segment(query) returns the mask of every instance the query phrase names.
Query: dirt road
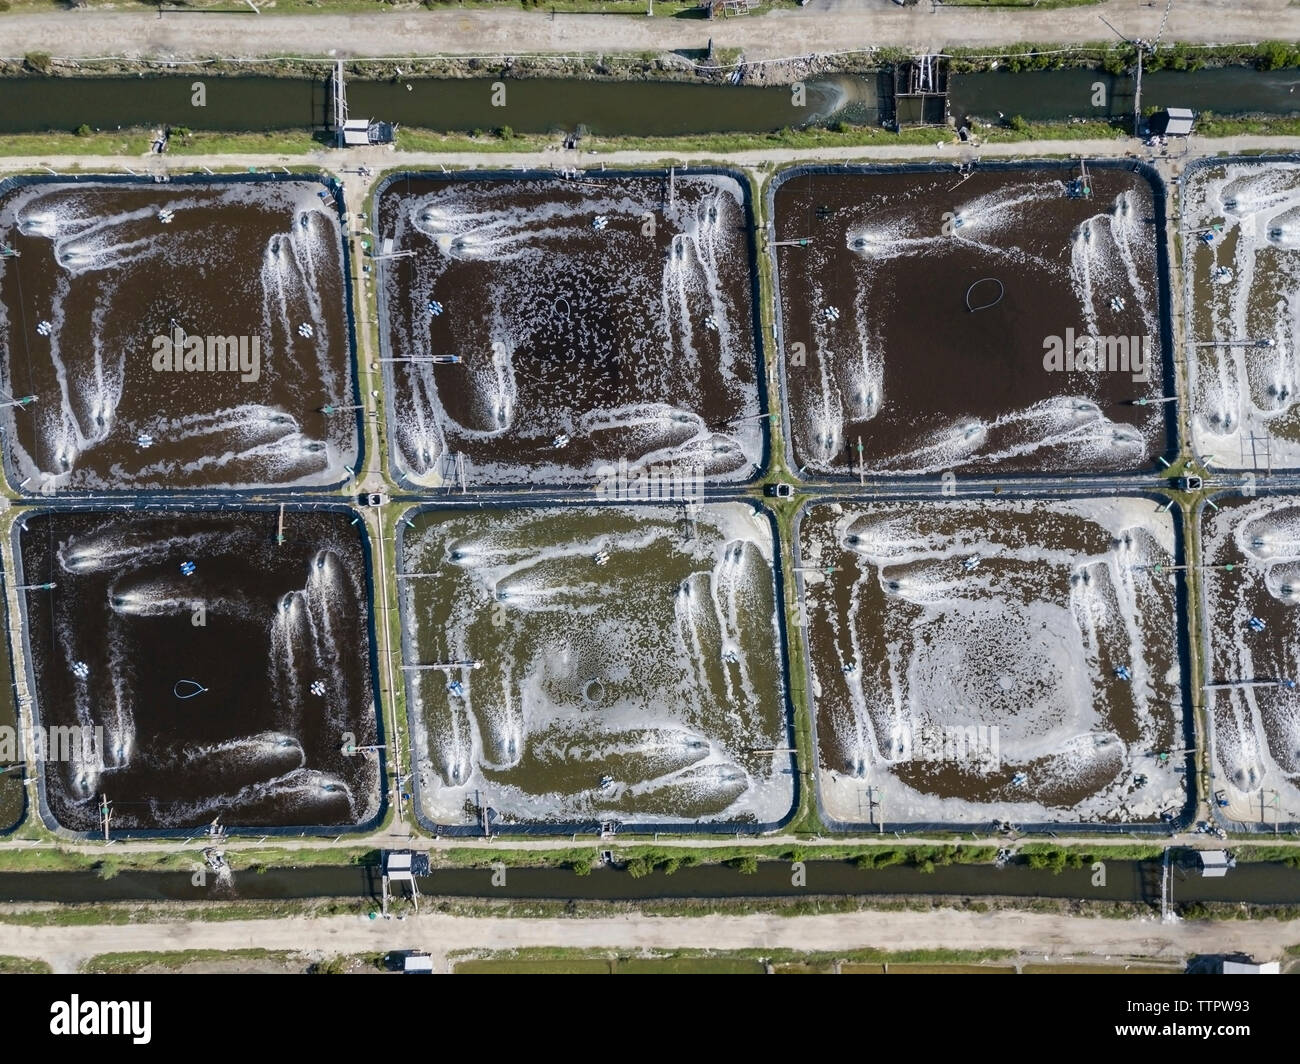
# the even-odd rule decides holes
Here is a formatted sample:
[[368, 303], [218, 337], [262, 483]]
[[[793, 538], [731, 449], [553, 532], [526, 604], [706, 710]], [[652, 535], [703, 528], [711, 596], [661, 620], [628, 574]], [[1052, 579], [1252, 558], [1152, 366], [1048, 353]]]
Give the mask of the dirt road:
[[[379, 4], [366, 15], [313, 15], [157, 13], [95, 9], [0, 15], [0, 56], [17, 57], [38, 50], [60, 57], [249, 57], [270, 55], [371, 57], [449, 54], [472, 56], [639, 52], [702, 48], [710, 37], [718, 48], [741, 48], [748, 61], [892, 46], [935, 51], [947, 46], [982, 46], [1028, 41], [1075, 43], [1116, 39], [1097, 17], [1102, 13], [1128, 35], [1152, 38], [1158, 31], [1165, 5], [1143, 0], [1109, 0], [1099, 5], [1046, 10], [976, 10], [921, 3], [907, 9], [885, 0], [816, 0], [806, 8], [712, 21], [496, 10], [427, 11], [417, 8], [392, 10]], [[1176, 0], [1163, 39], [1201, 43], [1248, 42], [1269, 39], [1300, 40], [1300, 8], [1281, 0]]]
[[[950, 133], [936, 130], [934, 143], [787, 149], [758, 149], [726, 153], [661, 149], [592, 153], [549, 148], [539, 151], [478, 153], [468, 152], [396, 152], [386, 148], [326, 149], [302, 155], [186, 155], [180, 154], [108, 157], [47, 155], [0, 157], [0, 173], [51, 169], [58, 172], [166, 171], [177, 172], [197, 171], [204, 167], [236, 167], [316, 166], [336, 174], [365, 165], [380, 173], [396, 166], [410, 167], [563, 168], [652, 165], [670, 160], [680, 163], [726, 163], [744, 168], [803, 161], [931, 160], [953, 162], [984, 157], [1035, 159], [1053, 156], [1112, 158], [1133, 154], [1155, 162], [1161, 158], [1134, 139], [1029, 141], [972, 145], [955, 143]], [[1219, 138], [1192, 137], [1167, 160], [1179, 164], [1200, 156], [1257, 151], [1288, 152], [1300, 151], [1300, 137], [1243, 135]]]
[[402, 920], [370, 920], [366, 917], [292, 918], [247, 921], [52, 927], [0, 925], [0, 953], [47, 960], [58, 971], [74, 971], [86, 958], [103, 952], [257, 948], [347, 954], [418, 948], [432, 953], [443, 971], [447, 952], [462, 950], [502, 950], [531, 947], [605, 948], [622, 950], [698, 948], [703, 943], [716, 950], [777, 948], [837, 952], [869, 947], [893, 950], [940, 948], [955, 950], [1005, 949], [1052, 959], [1143, 957], [1175, 961], [1194, 954], [1242, 951], [1259, 958], [1280, 959], [1287, 944], [1300, 941], [1300, 920], [1287, 922], [1268, 920], [1162, 924], [1155, 918], [1123, 920], [1014, 912], [970, 913], [941, 909], [933, 912], [875, 912], [795, 917], [761, 915], [670, 918], [634, 915], [605, 918], [539, 919], [423, 915]]

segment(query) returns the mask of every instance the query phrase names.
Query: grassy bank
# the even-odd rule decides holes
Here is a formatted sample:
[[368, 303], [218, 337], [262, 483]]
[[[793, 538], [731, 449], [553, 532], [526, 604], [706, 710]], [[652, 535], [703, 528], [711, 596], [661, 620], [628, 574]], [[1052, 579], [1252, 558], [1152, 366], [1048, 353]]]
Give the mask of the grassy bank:
[[0, 156], [57, 156], [76, 155], [99, 156], [140, 156], [149, 153], [152, 139], [148, 132], [137, 130], [79, 135], [69, 132], [57, 132], [37, 134], [16, 134], [0, 135]]
[[[1127, 72], [1136, 65], [1136, 50], [1129, 44], [1100, 42], [1064, 48], [1049, 42], [1011, 44], [990, 48], [949, 48], [950, 72], [956, 74], [999, 70], [1015, 73], [1031, 71], [1069, 69], [1094, 69], [1117, 75]], [[1266, 41], [1238, 45], [1166, 43], [1144, 59], [1144, 68], [1147, 72], [1165, 70], [1188, 72], [1210, 68], [1243, 67], [1265, 71], [1300, 67], [1300, 47], [1295, 42]], [[877, 58], [894, 62], [903, 57], [890, 51], [882, 51]], [[970, 6], [1003, 6], [996, 3], [987, 5], [977, 0], [970, 0]], [[1049, 6], [1051, 0], [1044, 0], [1040, 7]]]
[[1114, 861], [1135, 861], [1156, 860], [1162, 858], [1165, 848], [1157, 844], [1122, 844], [1114, 846], [1087, 848], [1080, 846], [1063, 847], [1047, 843], [1030, 843], [1020, 847], [1017, 852], [1031, 869], [1049, 871], [1057, 875], [1066, 868], [1077, 869], [1092, 866], [1095, 862]]
[[[0, 872], [24, 872], [94, 871], [107, 880], [124, 870], [155, 871], [193, 870], [202, 863], [201, 842], [197, 841], [184, 851], [118, 851], [108, 854], [60, 848], [56, 845], [0, 850]], [[354, 847], [286, 849], [273, 847], [227, 848], [225, 852], [234, 869], [258, 872], [275, 867], [293, 867], [324, 865], [378, 864], [379, 852], [370, 848]]]
[[[911, 127], [895, 132], [878, 127], [837, 123], [829, 128], [788, 129], [769, 133], [731, 133], [669, 137], [586, 137], [581, 147], [602, 156], [614, 152], [637, 151], [669, 158], [678, 153], [732, 154], [775, 150], [813, 153], [855, 148], [932, 147], [959, 143], [953, 130], [943, 127]], [[172, 167], [184, 167], [187, 155], [303, 156], [331, 149], [309, 130], [260, 133], [191, 132], [173, 138], [164, 160]], [[16, 134], [0, 136], [0, 155], [51, 159], [58, 156], [151, 157], [152, 131], [129, 130], [116, 132]], [[425, 129], [399, 128], [394, 164], [401, 164], [401, 153], [500, 155], [506, 153], [537, 154], [559, 143], [553, 134], [519, 134], [508, 130], [474, 133], [442, 133]], [[1004, 124], [976, 126], [974, 134], [983, 143], [1009, 143], [1123, 139], [1129, 135], [1122, 122], [1090, 121], [1031, 122], [1012, 115]], [[1249, 135], [1286, 137], [1300, 136], [1300, 117], [1222, 117], [1206, 111], [1197, 117], [1196, 134], [1209, 138]]]
[[[792, 898], [671, 899], [636, 903], [561, 900], [423, 899], [419, 912], [472, 918], [607, 918], [628, 915], [687, 917], [763, 914], [782, 918], [843, 913], [958, 911], [967, 913], [1018, 912], [1126, 920], [1153, 915], [1153, 907], [1147, 903], [1040, 898], [901, 897], [813, 896]], [[49, 926], [76, 926], [217, 922], [302, 917], [313, 918], [365, 916], [379, 908], [376, 902], [354, 899], [326, 901], [236, 902], [75, 905], [48, 903], [0, 908], [0, 925]], [[1291, 920], [1300, 917], [1300, 906], [1191, 903], [1177, 906], [1183, 918], [1211, 921], [1234, 919]], [[392, 910], [403, 915], [411, 913], [409, 902], [397, 901]]]
[[75, 904], [49, 903], [0, 909], [0, 923], [27, 926], [88, 926], [197, 921], [216, 922], [297, 917], [364, 916], [379, 906], [364, 899], [340, 899], [321, 901], [292, 900], [280, 902], [214, 902], [203, 904], [169, 903], [137, 905], [111, 904]]
[[0, 955], [0, 974], [52, 974], [52, 969], [46, 962], [8, 955]]
[[231, 950], [197, 949], [167, 952], [122, 952], [99, 954], [84, 962], [79, 970], [91, 974], [127, 974], [137, 972], [148, 967], [175, 970], [194, 964], [237, 961], [272, 961], [287, 965], [297, 956], [287, 951], [275, 951], [257, 948]]
[[1300, 868], [1300, 850], [1295, 847], [1261, 845], [1259, 846], [1234, 846], [1232, 852], [1239, 863], [1273, 862], [1283, 864], [1291, 868]]
[[1266, 136], [1300, 136], [1300, 117], [1219, 117], [1210, 112], [1203, 112], [1196, 117], [1195, 132], [1201, 136], [1213, 138], [1247, 135]]
[[319, 974], [345, 974], [385, 970], [385, 954], [331, 955], [313, 961], [308, 954], [296, 951], [244, 948], [228, 950], [201, 949], [155, 952], [113, 952], [96, 955], [83, 963], [79, 969], [86, 974], [129, 974], [158, 969], [177, 972], [255, 972]]
[[[521, 55], [481, 58], [452, 55], [345, 61], [348, 79], [376, 81], [421, 78], [556, 78], [622, 81], [724, 82], [741, 59], [740, 49], [716, 49], [711, 56], [704, 47], [665, 52], [637, 51], [582, 55]], [[309, 57], [267, 56], [255, 61], [209, 57], [154, 59], [111, 58], [66, 60], [35, 52], [0, 61], [0, 77], [84, 78], [162, 74], [193, 76], [325, 77], [334, 63], [331, 56]], [[952, 74], [1000, 70], [1014, 73], [1045, 70], [1084, 69], [1124, 75], [1136, 66], [1136, 52], [1131, 44], [1099, 39], [1094, 42], [1066, 46], [1045, 41], [947, 49]], [[1300, 67], [1300, 44], [1284, 41], [1266, 41], [1248, 44], [1210, 45], [1165, 42], [1143, 60], [1146, 70], [1193, 71], [1210, 68], [1240, 67], [1267, 71]], [[786, 84], [813, 76], [854, 75], [871, 76], [912, 56], [907, 48], [879, 47], [816, 57], [815, 65], [799, 59], [747, 68], [745, 84]], [[431, 0], [388, 4], [372, 0], [258, 0], [266, 13], [371, 12], [377, 15], [432, 8], [493, 6], [493, 0]], [[637, 0], [517, 0], [525, 8], [540, 6], [539, 19], [549, 19], [552, 6], [560, 13], [600, 12], [646, 18], [646, 3]], [[1004, 9], [1033, 7], [1039, 10], [1095, 4], [1101, 0], [947, 0], [946, 6]], [[0, 0], [0, 23], [5, 11], [53, 10], [63, 0]], [[189, 0], [184, 9], [225, 10], [252, 17], [252, 10], [231, 0]], [[688, 3], [656, 1], [654, 16], [690, 20], [696, 13]], [[756, 13], [795, 5], [793, 0], [768, 0]], [[92, 7], [100, 0], [84, 0]], [[102, 0], [115, 7], [118, 0]]]
[[838, 952], [808, 952], [786, 949], [752, 949], [720, 951], [693, 949], [631, 953], [614, 951], [559, 948], [530, 948], [484, 955], [454, 955], [454, 973], [458, 974], [763, 974], [770, 969], [775, 972], [828, 972], [871, 967], [881, 972], [896, 964], [941, 971], [957, 965], [967, 970], [1013, 970], [1005, 966], [992, 966], [989, 962], [1012, 958], [1014, 950], [920, 950], [891, 952], [874, 949], [861, 949]]
[[941, 864], [991, 864], [997, 849], [989, 846], [939, 845], [899, 846], [787, 845], [692, 848], [657, 845], [613, 845], [595, 842], [586, 846], [556, 850], [462, 849], [456, 848], [430, 853], [434, 866], [476, 867], [487, 868], [499, 863], [511, 868], [530, 867], [566, 867], [583, 876], [593, 870], [600, 849], [613, 849], [616, 861], [626, 864], [628, 872], [636, 879], [656, 871], [670, 875], [684, 867], [723, 865], [744, 873], [756, 873], [760, 860], [786, 863], [826, 860], [851, 861], [863, 869], [906, 865], [928, 871]]
[[[728, 133], [666, 137], [586, 137], [581, 143], [582, 148], [600, 154], [624, 151], [665, 153], [734, 153], [771, 150], [813, 151], [859, 147], [932, 146], [939, 142], [957, 143], [956, 133], [945, 127], [906, 127], [897, 133], [880, 127], [839, 122], [829, 127], [795, 128], [763, 133]], [[398, 148], [403, 151], [433, 152], [537, 152], [557, 143], [555, 135], [482, 133], [478, 135], [438, 133], [434, 131], [402, 128], [398, 132]], [[1029, 122], [1012, 118], [1013, 125], [980, 127], [976, 134], [986, 142], [1013, 142], [1037, 140], [1114, 139], [1127, 135], [1121, 127], [1104, 121]]]
[[141, 156], [170, 162], [185, 155], [241, 154], [250, 155], [303, 155], [326, 147], [310, 130], [238, 133], [234, 132], [194, 132], [172, 138], [167, 155], [160, 157], [151, 155], [155, 130], [133, 129], [114, 131], [55, 132], [0, 135], [0, 155], [45, 157], [62, 156]]
[[[765, 133], [733, 133], [648, 137], [585, 137], [581, 143], [582, 149], [599, 153], [626, 151], [664, 152], [705, 152], [728, 153], [772, 149], [814, 149], [870, 145], [931, 144], [938, 138], [952, 136], [947, 131], [936, 129], [908, 129], [899, 134], [877, 127], [840, 124], [834, 128], [790, 129]], [[438, 153], [451, 152], [536, 152], [557, 144], [559, 138], [553, 134], [521, 134], [510, 131], [484, 132], [478, 134], [444, 133], [422, 129], [400, 128], [397, 137], [398, 150]]]

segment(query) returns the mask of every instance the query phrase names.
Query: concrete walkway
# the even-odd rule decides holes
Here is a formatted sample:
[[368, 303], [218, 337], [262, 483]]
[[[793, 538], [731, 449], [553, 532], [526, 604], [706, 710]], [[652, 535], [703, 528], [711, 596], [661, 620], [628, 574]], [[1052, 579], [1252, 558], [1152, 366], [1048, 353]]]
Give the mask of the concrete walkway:
[[[376, 3], [374, 13], [277, 15], [269, 13], [240, 15], [173, 12], [83, 10], [0, 14], [0, 55], [14, 57], [40, 50], [58, 57], [221, 57], [294, 56], [405, 57], [431, 55], [495, 56], [499, 55], [658, 52], [703, 48], [710, 36], [718, 48], [741, 48], [749, 61], [895, 46], [934, 51], [950, 46], [990, 46], [1024, 41], [1078, 43], [1116, 40], [1097, 16], [1102, 13], [1128, 36], [1155, 37], [1165, 5], [1143, 0], [1112, 0], [1096, 5], [1048, 10], [985, 10], [937, 5], [928, 0], [907, 8], [882, 0], [832, 4], [820, 0], [802, 9], [781, 9], [764, 15], [710, 20], [525, 12], [504, 3], [500, 9], [426, 11], [415, 6], [392, 9]], [[1163, 40], [1218, 43], [1300, 38], [1300, 8], [1279, 0], [1175, 0]]]

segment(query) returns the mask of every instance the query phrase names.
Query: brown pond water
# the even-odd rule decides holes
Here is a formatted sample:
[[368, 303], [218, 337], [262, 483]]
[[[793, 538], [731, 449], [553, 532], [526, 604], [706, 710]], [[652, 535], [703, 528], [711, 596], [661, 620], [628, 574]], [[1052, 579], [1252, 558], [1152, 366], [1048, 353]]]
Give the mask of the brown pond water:
[[[0, 388], [14, 398], [35, 395], [34, 403], [2, 409], [8, 474], [27, 492], [324, 485], [342, 482], [359, 452], [355, 414], [321, 414], [323, 406], [352, 404], [354, 392], [340, 227], [333, 201], [321, 201], [317, 182], [254, 182], [217, 184], [87, 183], [42, 182], [16, 187], [0, 198], [0, 244], [18, 253], [0, 259]], [[186, 344], [181, 372], [169, 365], [174, 337]]]
[[[943, 471], [1119, 471], [1146, 467], [1166, 446], [1163, 408], [1128, 404], [1161, 396], [1160, 298], [1152, 188], [1144, 178], [1127, 170], [1089, 170], [1091, 196], [1067, 196], [1067, 182], [1079, 172], [981, 169], [968, 176], [947, 169], [915, 173], [805, 173], [789, 177], [775, 191], [775, 224], [777, 255], [783, 346], [795, 466], [816, 473], [849, 473], [861, 463], [869, 474], [934, 474]], [[1048, 370], [1044, 360], [1053, 336], [1064, 346], [1082, 335], [1150, 339], [1150, 381], [1135, 382], [1132, 361], [1114, 358], [1115, 369]]]
[[[380, 282], [385, 356], [405, 360], [386, 365], [394, 462], [399, 474], [414, 484], [436, 485], [453, 476], [460, 459], [474, 484], [593, 484], [622, 459], [633, 467], [691, 467], [716, 480], [748, 480], [763, 460], [765, 428], [760, 420], [749, 212], [737, 178], [699, 173], [625, 176], [587, 174], [580, 182], [549, 177], [443, 180], [405, 176], [391, 182], [378, 198], [376, 233], [401, 256], [384, 260]], [[459, 364], [433, 364], [429, 358], [458, 355]]]
[[40, 725], [102, 727], [102, 743], [90, 758], [82, 754], [45, 765], [45, 798], [61, 825], [84, 831], [98, 826], [100, 794], [112, 801], [113, 825], [121, 829], [184, 829], [220, 818], [225, 826], [356, 825], [372, 819], [380, 806], [374, 753], [343, 754], [349, 735], [357, 747], [376, 743], [365, 562], [359, 526], [347, 512], [287, 510], [283, 543], [277, 544], [277, 512], [251, 510], [236, 512], [39, 513], [22, 519], [18, 535], [24, 577], [29, 583], [54, 581], [55, 590], [27, 592], [27, 625]]

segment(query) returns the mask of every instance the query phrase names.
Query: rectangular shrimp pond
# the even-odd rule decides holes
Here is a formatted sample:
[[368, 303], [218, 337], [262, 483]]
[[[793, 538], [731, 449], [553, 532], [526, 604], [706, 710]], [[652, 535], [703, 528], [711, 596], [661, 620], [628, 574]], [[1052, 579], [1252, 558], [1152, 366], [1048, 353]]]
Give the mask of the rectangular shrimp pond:
[[975, 473], [1129, 471], [1150, 467], [1172, 444], [1164, 403], [1167, 289], [1162, 258], [1164, 195], [1153, 179], [1130, 168], [1040, 166], [1015, 168], [895, 168], [887, 172], [802, 167], [779, 179], [772, 194], [783, 366], [793, 465], [804, 475], [931, 475], [947, 470]]
[[624, 461], [630, 470], [677, 468], [720, 482], [753, 479], [765, 460], [766, 446], [755, 322], [755, 278], [751, 211], [744, 179], [728, 172], [689, 171], [645, 174], [587, 173], [578, 180], [545, 175], [446, 176], [398, 175], [377, 190], [375, 232], [382, 258], [378, 291], [394, 472], [412, 486], [434, 486], [462, 477], [474, 485], [548, 484], [569, 486], [594, 484]]
[[592, 824], [776, 826], [792, 809], [796, 798], [774, 563], [775, 526], [769, 514], [743, 502], [721, 502], [698, 506], [518, 506], [420, 510], [401, 531], [401, 612], [416, 799], [424, 822], [464, 831]]
[[356, 413], [325, 413], [323, 408], [356, 403], [341, 226], [334, 194], [319, 182], [303, 179], [184, 180], [165, 183], [94, 178], [83, 181], [23, 178], [0, 190], [0, 424], [4, 430], [6, 471], [14, 486], [26, 492], [291, 487], [339, 485], [357, 463], [359, 440]]
[[1294, 469], [1300, 467], [1300, 368], [1297, 323], [1300, 318], [1300, 165], [1293, 161], [1230, 160], [1199, 163], [1188, 168], [1181, 218], [1188, 326], [1192, 441], [1199, 455], [1219, 469]]
[[366, 544], [359, 518], [349, 511], [288, 508], [284, 515], [282, 543], [277, 510], [39, 512], [19, 518], [14, 534], [24, 582], [40, 586], [24, 591], [28, 659], [40, 727], [81, 729], [87, 740], [72, 744], [65, 756], [45, 763], [43, 796], [48, 818], [73, 832], [97, 829], [102, 795], [111, 803], [113, 828], [130, 831], [180, 831], [219, 820], [230, 829], [362, 825], [374, 821], [381, 809], [378, 762], [372, 748], [378, 741], [372, 673]]
[[1300, 823], [1300, 689], [1300, 626], [1296, 625], [1300, 598], [1300, 496], [1266, 495], [1252, 498], [1219, 496], [1215, 507], [1202, 506], [1200, 518], [1204, 571], [1202, 577], [1206, 641], [1206, 708], [1211, 724], [1211, 772], [1218, 814], [1242, 825], [1272, 826]]
[[819, 793], [824, 816], [841, 825], [976, 825], [1009, 821], [1018, 825], [1126, 825], [1179, 818], [1187, 803], [1182, 672], [1180, 603], [1174, 519], [1148, 497], [1100, 500], [827, 502], [813, 504], [801, 515], [798, 540], [817, 749]]

